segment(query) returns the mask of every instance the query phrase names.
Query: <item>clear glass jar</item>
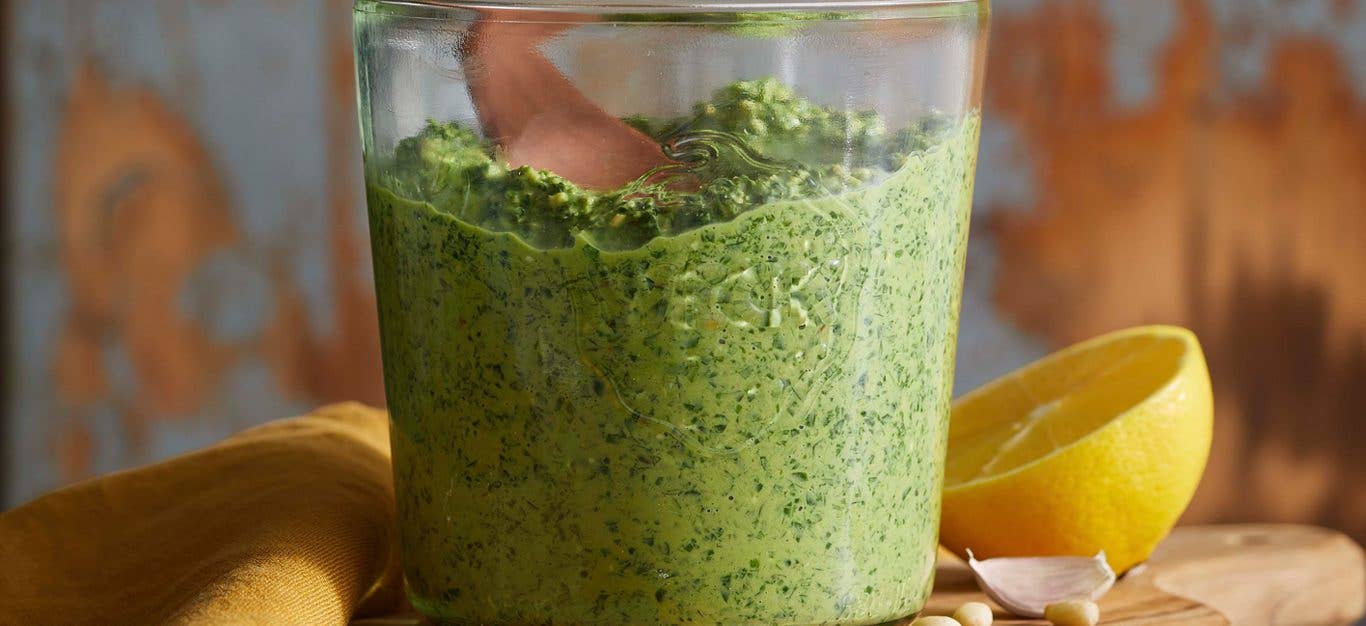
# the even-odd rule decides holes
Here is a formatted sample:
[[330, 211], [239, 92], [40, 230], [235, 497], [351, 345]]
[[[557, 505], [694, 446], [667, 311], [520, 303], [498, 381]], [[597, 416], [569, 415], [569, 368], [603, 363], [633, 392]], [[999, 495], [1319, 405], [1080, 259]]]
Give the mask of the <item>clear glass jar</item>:
[[985, 2], [846, 1], [724, 4], [520, 4], [361, 0], [354, 8], [363, 144], [403, 557], [412, 604], [432, 619], [475, 624], [872, 624], [920, 611], [932, 584], [958, 313], [979, 123], [987, 12]]

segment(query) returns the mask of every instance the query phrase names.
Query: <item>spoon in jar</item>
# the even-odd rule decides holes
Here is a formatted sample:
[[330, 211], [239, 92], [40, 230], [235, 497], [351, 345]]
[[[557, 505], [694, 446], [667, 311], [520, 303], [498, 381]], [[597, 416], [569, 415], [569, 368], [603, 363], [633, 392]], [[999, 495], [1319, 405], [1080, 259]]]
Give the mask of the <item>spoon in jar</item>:
[[466, 61], [468, 86], [484, 133], [499, 145], [506, 160], [514, 167], [524, 165], [551, 171], [581, 186], [602, 189], [617, 188], [658, 167], [672, 163], [654, 140], [603, 110], [582, 93], [541, 51], [538, 46], [570, 27], [591, 20], [582, 15], [538, 13], [537, 19], [554, 18], [555, 22], [519, 20], [519, 10], [487, 9], [461, 47]]

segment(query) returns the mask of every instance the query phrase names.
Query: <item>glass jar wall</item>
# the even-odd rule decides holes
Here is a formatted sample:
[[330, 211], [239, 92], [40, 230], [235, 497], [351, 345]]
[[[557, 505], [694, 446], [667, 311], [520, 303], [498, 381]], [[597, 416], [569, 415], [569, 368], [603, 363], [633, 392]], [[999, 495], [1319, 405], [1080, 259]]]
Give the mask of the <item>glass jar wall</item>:
[[364, 155], [402, 548], [410, 598], [419, 611], [442, 621], [489, 624], [872, 624], [918, 612], [932, 585], [956, 331], [978, 132], [986, 8], [979, 2], [590, 5], [361, 1], [354, 9]]

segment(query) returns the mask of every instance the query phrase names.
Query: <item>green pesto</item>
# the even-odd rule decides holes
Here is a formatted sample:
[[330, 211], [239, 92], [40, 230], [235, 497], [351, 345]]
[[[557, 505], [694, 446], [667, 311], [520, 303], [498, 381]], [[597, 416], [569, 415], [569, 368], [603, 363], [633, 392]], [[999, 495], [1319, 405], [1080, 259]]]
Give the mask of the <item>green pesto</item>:
[[400, 142], [382, 183], [400, 196], [424, 199], [461, 220], [497, 232], [511, 232], [538, 248], [565, 247], [580, 233], [602, 250], [634, 249], [655, 236], [677, 234], [707, 224], [731, 219], [742, 212], [776, 201], [834, 195], [875, 181], [880, 172], [895, 171], [907, 154], [924, 147], [946, 128], [944, 119], [932, 116], [914, 127], [890, 134], [876, 113], [843, 111], [816, 106], [771, 78], [733, 83], [718, 91], [711, 102], [697, 104], [690, 116], [660, 122], [636, 116], [625, 121], [659, 141], [680, 166], [661, 170], [639, 182], [608, 191], [586, 190], [551, 172], [525, 167], [511, 168], [496, 158], [494, 148], [469, 130], [454, 123], [429, 122], [419, 134]]
[[[424, 613], [450, 622], [480, 624], [872, 624], [911, 614], [921, 607], [932, 583], [958, 307], [978, 124], [976, 116], [888, 134], [871, 114], [851, 116], [811, 106], [769, 80], [729, 86], [685, 121], [635, 122], [657, 138], [713, 128], [763, 162], [764, 176], [751, 176], [749, 158], [713, 151], [695, 191], [661, 193], [627, 209], [632, 193], [585, 191], [547, 172], [501, 168], [469, 131], [438, 123], [399, 147], [389, 174], [372, 177], [368, 192], [403, 555], [411, 600]], [[827, 137], [854, 123], [870, 130], [858, 163], [835, 172]], [[744, 187], [744, 194], [708, 193], [718, 183]]]

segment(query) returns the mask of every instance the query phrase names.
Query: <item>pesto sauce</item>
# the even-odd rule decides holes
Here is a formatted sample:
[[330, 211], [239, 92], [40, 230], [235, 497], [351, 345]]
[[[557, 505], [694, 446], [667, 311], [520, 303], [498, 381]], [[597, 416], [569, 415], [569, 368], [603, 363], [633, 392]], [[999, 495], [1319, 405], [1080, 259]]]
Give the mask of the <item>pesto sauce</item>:
[[[402, 549], [410, 597], [422, 613], [461, 624], [870, 624], [919, 611], [932, 584], [956, 330], [978, 124], [976, 116], [937, 128], [930, 141], [877, 155], [896, 169], [827, 193], [779, 192], [759, 203], [695, 201], [711, 219], [676, 227], [664, 203], [641, 211], [655, 227], [600, 245], [617, 207], [607, 193], [561, 188], [547, 193], [583, 193], [583, 222], [518, 221], [505, 210], [541, 206], [539, 192], [498, 204], [503, 182], [473, 190], [493, 199], [473, 213], [452, 207], [447, 196], [420, 194], [421, 177], [402, 171], [368, 187]], [[440, 149], [408, 158], [478, 162], [477, 155]], [[825, 168], [818, 156], [799, 167]]]
[[496, 232], [511, 232], [537, 248], [567, 247], [581, 233], [602, 250], [635, 249], [656, 236], [677, 234], [712, 223], [729, 220], [744, 211], [776, 201], [835, 195], [873, 182], [899, 167], [905, 156], [930, 144], [947, 127], [944, 118], [931, 116], [914, 126], [892, 134], [874, 112], [851, 112], [814, 105], [772, 78], [735, 82], [719, 90], [710, 102], [696, 104], [690, 116], [661, 121], [635, 116], [624, 121], [655, 139], [678, 165], [653, 172], [619, 189], [602, 191], [582, 188], [554, 173], [525, 166], [513, 168], [500, 160], [493, 146], [457, 123], [430, 121], [421, 132], [400, 142], [379, 183], [403, 197], [425, 200], [459, 219]]

